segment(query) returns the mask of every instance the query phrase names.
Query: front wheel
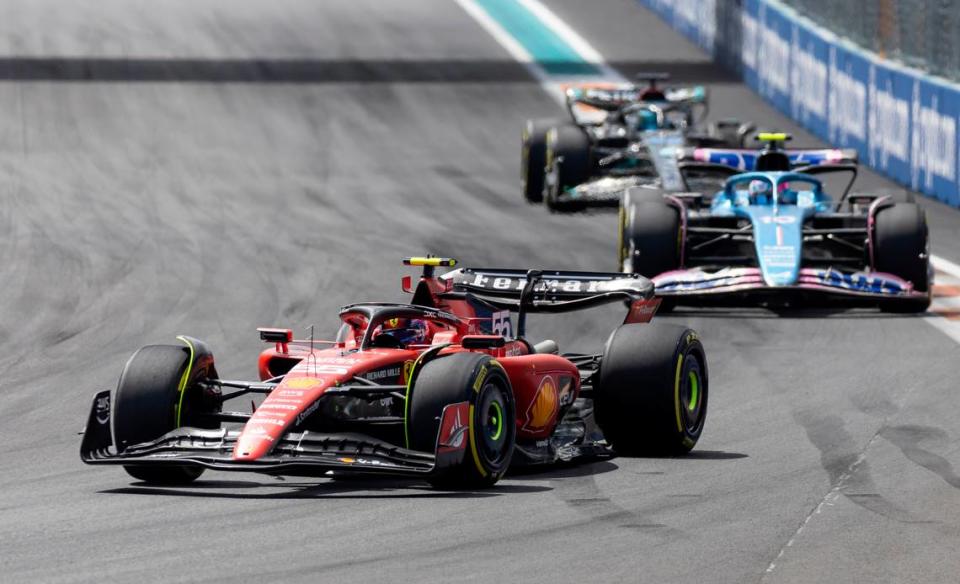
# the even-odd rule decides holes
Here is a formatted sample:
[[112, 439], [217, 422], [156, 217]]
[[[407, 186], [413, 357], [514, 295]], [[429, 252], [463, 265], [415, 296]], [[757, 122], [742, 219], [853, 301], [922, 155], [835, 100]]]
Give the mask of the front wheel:
[[410, 449], [435, 453], [442, 414], [446, 406], [465, 402], [469, 403], [465, 451], [462, 461], [457, 465], [440, 471], [429, 480], [435, 486], [445, 488], [480, 488], [492, 486], [503, 476], [509, 466], [515, 444], [516, 428], [515, 404], [509, 379], [501, 366], [489, 356], [475, 353], [456, 353], [427, 362], [419, 372], [411, 389], [407, 418], [407, 433]]
[[742, 148], [746, 147], [746, 139], [748, 134], [755, 129], [753, 123], [741, 123], [739, 120], [733, 119], [718, 121], [715, 125], [716, 133], [726, 148]]
[[686, 453], [694, 447], [701, 435], [707, 413], [708, 397], [708, 375], [704, 348], [695, 331], [684, 327], [671, 325], [627, 324], [619, 327], [609, 338], [603, 354], [595, 403], [597, 420], [607, 440], [618, 453], [626, 455], [673, 455]]
[[541, 203], [543, 199], [546, 159], [546, 137], [549, 130], [559, 123], [555, 120], [527, 120], [522, 133], [521, 158], [521, 172], [523, 193], [526, 201], [533, 204]]
[[928, 230], [923, 210], [914, 203], [901, 202], [881, 209], [876, 214], [874, 232], [874, 267], [877, 271], [893, 274], [912, 283], [915, 290], [926, 294], [919, 298], [890, 300], [881, 304], [881, 309], [888, 312], [903, 313], [917, 313], [926, 311], [931, 302], [931, 289], [928, 238]]
[[[193, 415], [206, 407], [219, 409], [219, 405], [209, 406], [203, 403], [205, 397], [195, 383], [199, 376], [206, 375], [209, 369], [196, 370], [191, 360], [193, 353], [188, 347], [168, 345], [151, 345], [140, 348], [129, 360], [125, 366], [114, 394], [112, 415], [114, 443], [120, 452], [130, 447], [155, 440], [179, 426], [189, 424]], [[128, 465], [123, 467], [131, 477], [145, 482], [160, 484], [183, 484], [195, 481], [205, 470], [197, 465], [169, 466], [142, 466]], [[208, 367], [212, 370], [212, 358]]]
[[648, 278], [652, 278], [662, 273], [677, 269], [680, 265], [682, 242], [681, 223], [679, 210], [665, 201], [662, 190], [633, 187], [626, 191], [621, 202], [619, 220], [619, 243], [618, 247], [620, 270], [629, 273], [636, 273]]
[[579, 126], [568, 124], [550, 129], [546, 136], [546, 181], [544, 202], [549, 210], [555, 212], [572, 212], [584, 210], [584, 204], [578, 201], [563, 201], [562, 196], [569, 189], [585, 182], [591, 177], [591, 152], [589, 138]]

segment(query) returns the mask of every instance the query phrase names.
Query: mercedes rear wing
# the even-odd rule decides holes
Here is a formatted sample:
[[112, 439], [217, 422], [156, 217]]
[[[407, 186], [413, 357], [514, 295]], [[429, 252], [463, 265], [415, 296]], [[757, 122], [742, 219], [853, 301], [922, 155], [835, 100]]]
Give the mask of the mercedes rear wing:
[[707, 112], [708, 94], [705, 86], [659, 87], [658, 83], [669, 79], [669, 74], [660, 72], [641, 73], [636, 76], [638, 81], [646, 82], [645, 85], [626, 83], [594, 82], [575, 83], [565, 87], [564, 94], [567, 109], [575, 123], [583, 125], [598, 125], [606, 119], [599, 112], [616, 112], [632, 105], [643, 104], [650, 104], [664, 111], [677, 109], [690, 110], [691, 122], [694, 115], [692, 110], [697, 109], [699, 115], [695, 116], [698, 123], [704, 120]]
[[707, 91], [703, 86], [684, 87], [664, 89], [663, 99], [655, 100], [644, 100], [645, 89], [631, 85], [608, 87], [586, 86], [570, 87], [564, 93], [568, 106], [574, 102], [609, 111], [614, 111], [627, 104], [640, 103], [647, 101], [661, 105], [679, 105], [704, 103], [707, 98]]

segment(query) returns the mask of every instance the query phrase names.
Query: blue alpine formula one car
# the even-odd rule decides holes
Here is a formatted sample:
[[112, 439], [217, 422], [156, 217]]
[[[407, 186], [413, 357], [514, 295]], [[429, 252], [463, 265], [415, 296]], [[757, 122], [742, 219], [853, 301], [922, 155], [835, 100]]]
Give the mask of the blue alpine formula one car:
[[[892, 312], [922, 312], [929, 306], [932, 280], [928, 248], [928, 231], [923, 210], [904, 194], [849, 194], [857, 169], [850, 164], [818, 165], [797, 169], [779, 145], [787, 137], [781, 134], [767, 134], [768, 147], [756, 154], [753, 166], [762, 170], [743, 173], [717, 164], [723, 178], [719, 191], [673, 192], [640, 187], [627, 190], [620, 208], [619, 262], [623, 271], [651, 277], [666, 307], [677, 304], [766, 305], [782, 306], [838, 303], [873, 306]], [[827, 193], [820, 176], [845, 173], [853, 175], [837, 197]], [[694, 167], [702, 181], [704, 166]]]

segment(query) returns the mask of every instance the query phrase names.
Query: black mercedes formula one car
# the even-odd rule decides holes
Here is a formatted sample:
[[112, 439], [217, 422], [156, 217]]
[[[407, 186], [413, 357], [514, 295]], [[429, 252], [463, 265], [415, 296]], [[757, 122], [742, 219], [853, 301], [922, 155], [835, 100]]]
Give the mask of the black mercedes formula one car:
[[704, 87], [661, 88], [656, 84], [667, 77], [661, 74], [648, 74], [643, 77], [649, 85], [582, 84], [568, 87], [565, 93], [570, 120], [530, 120], [525, 125], [522, 138], [522, 175], [524, 198], [531, 203], [545, 202], [550, 211], [577, 211], [592, 207], [616, 207], [623, 192], [629, 187], [644, 184], [655, 184], [669, 190], [681, 190], [681, 184], [677, 166], [677, 149], [689, 146], [705, 146], [740, 147], [754, 126], [733, 119], [706, 124], [708, 97]]

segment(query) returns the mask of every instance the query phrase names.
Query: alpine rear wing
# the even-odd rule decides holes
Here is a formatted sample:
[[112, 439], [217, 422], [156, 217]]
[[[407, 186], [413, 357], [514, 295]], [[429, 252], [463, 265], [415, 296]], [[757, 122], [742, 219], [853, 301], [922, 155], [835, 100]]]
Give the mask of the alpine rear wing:
[[481, 297], [496, 307], [518, 313], [518, 333], [522, 336], [525, 313], [558, 313], [569, 312], [614, 302], [625, 302], [630, 309], [624, 323], [647, 322], [652, 318], [660, 301], [654, 297], [654, 286], [651, 281], [637, 274], [593, 272], [461, 268], [444, 274], [439, 278], [448, 284], [453, 292], [469, 292]]
[[[757, 159], [764, 151], [757, 149], [695, 148], [684, 148], [678, 152], [678, 158], [680, 162], [694, 162], [727, 166], [742, 171], [754, 171]], [[855, 164], [859, 161], [857, 151], [853, 149], [783, 149], [793, 168], [808, 167], [822, 165], [845, 164]]]

